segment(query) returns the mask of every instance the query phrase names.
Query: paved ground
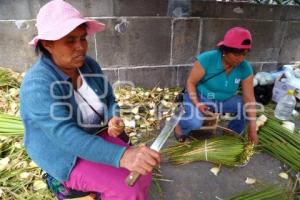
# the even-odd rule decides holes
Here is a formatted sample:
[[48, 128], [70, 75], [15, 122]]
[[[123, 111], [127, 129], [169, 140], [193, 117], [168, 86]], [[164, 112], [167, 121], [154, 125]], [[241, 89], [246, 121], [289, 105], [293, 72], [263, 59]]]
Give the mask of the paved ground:
[[[205, 162], [200, 162], [179, 166], [174, 166], [166, 163], [162, 164], [161, 169], [164, 179], [168, 179], [172, 181], [160, 181], [160, 186], [163, 192], [163, 197], [156, 195], [160, 192], [151, 193], [151, 199], [184, 200], [206, 200], [223, 199], [230, 196], [235, 193], [250, 188], [245, 182], [247, 177], [256, 179], [259, 181], [267, 183], [274, 183], [287, 184], [287, 181], [286, 181], [277, 176], [282, 170], [280, 162], [263, 153], [257, 153], [250, 161], [247, 166], [239, 168], [230, 168], [222, 167], [218, 176], [213, 175], [209, 170], [215, 165]], [[153, 189], [157, 190], [157, 188], [153, 185]]]
[[[283, 171], [282, 164], [277, 160], [264, 153], [256, 153], [250, 161], [247, 166], [240, 168], [228, 168], [222, 167], [222, 168], [218, 176], [213, 175], [209, 170], [215, 165], [205, 162], [200, 162], [179, 166], [175, 166], [165, 163], [161, 165], [162, 174], [164, 179], [168, 179], [172, 181], [160, 181], [160, 186], [162, 191], [158, 191], [155, 185], [152, 186], [152, 190], [150, 199], [153, 200], [163, 199], [170, 200], [218, 200], [227, 198], [238, 192], [252, 188], [245, 183], [246, 177], [254, 178], [263, 183], [278, 183], [284, 185], [289, 182], [279, 177], [278, 174]], [[168, 143], [172, 143], [176, 141], [171, 137], [168, 141]], [[298, 129], [300, 128], [300, 120], [296, 121]]]

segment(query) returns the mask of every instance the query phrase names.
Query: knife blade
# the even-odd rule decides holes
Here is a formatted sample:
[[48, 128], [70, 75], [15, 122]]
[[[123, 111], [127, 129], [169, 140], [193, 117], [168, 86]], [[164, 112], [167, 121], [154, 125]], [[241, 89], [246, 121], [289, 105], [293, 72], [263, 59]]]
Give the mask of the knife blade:
[[[175, 111], [170, 120], [166, 122], [163, 128], [158, 136], [155, 140], [150, 147], [150, 149], [154, 150], [158, 152], [159, 152], [162, 147], [165, 143], [175, 127], [181, 118], [183, 114], [183, 106], [180, 102], [175, 110]], [[128, 186], [133, 186], [139, 177], [141, 175], [137, 172], [132, 171], [128, 176], [127, 175], [126, 182]]]

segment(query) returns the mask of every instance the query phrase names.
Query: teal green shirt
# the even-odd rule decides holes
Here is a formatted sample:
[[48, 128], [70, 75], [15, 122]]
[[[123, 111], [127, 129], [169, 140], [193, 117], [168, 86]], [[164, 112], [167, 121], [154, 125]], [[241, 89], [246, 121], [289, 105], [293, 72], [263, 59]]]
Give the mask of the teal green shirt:
[[216, 76], [202, 84], [201, 82], [218, 73], [224, 70], [224, 67], [222, 63], [222, 52], [219, 50], [211, 50], [213, 51], [208, 51], [200, 54], [196, 57], [198, 61], [201, 65], [205, 71], [205, 75], [199, 82], [197, 85], [197, 91], [202, 95], [208, 98], [222, 101], [230, 98], [235, 95], [238, 89], [240, 82], [248, 77], [253, 74], [252, 68], [249, 62], [245, 60], [233, 69], [228, 76], [225, 72]]

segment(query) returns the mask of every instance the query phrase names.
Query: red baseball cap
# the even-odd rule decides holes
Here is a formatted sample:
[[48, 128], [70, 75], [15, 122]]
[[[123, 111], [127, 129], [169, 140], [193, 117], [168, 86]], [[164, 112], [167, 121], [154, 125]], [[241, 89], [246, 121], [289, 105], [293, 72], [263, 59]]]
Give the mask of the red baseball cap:
[[[216, 45], [218, 46], [225, 45], [223, 46], [239, 49], [251, 49], [252, 41], [252, 37], [250, 31], [244, 28], [240, 27], [235, 27], [228, 30], [225, 35], [223, 41], [220, 42]], [[246, 40], [250, 40], [250, 43], [244, 44], [242, 43]]]

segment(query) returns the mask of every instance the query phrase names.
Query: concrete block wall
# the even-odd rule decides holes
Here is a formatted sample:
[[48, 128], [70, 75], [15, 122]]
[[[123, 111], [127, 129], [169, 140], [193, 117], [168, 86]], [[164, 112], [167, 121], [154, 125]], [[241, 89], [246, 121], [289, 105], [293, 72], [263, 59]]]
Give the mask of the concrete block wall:
[[[89, 38], [89, 54], [99, 62], [111, 83], [118, 81], [132, 81], [137, 85], [150, 88], [158, 84], [162, 87], [183, 86], [196, 54], [214, 48], [216, 43], [221, 40], [227, 29], [234, 26], [244, 26], [252, 32], [254, 40], [253, 48], [247, 59], [252, 63], [255, 72], [273, 70], [284, 63], [300, 61], [300, 6], [290, 6], [261, 5], [238, 3], [224, 3], [208, 1], [191, 0], [190, 16], [181, 18], [167, 16], [168, 8], [168, 0], [67, 0], [73, 5], [86, 17], [91, 17], [106, 24], [107, 28], [105, 32], [99, 33]], [[40, 7], [45, 4], [48, 0], [0, 0], [0, 66], [9, 67], [18, 71], [26, 71], [34, 62], [37, 58], [33, 50], [27, 44], [36, 33], [35, 18]], [[115, 28], [119, 26], [119, 32]]]

